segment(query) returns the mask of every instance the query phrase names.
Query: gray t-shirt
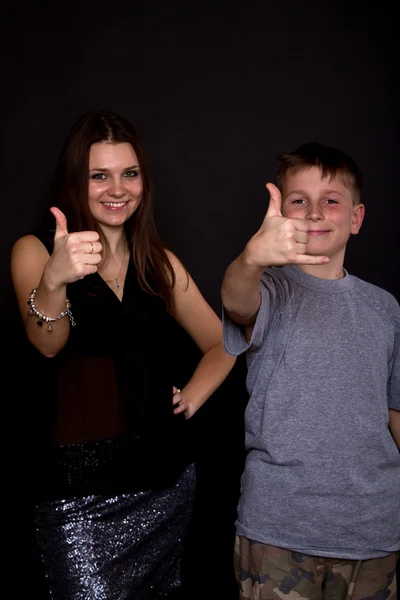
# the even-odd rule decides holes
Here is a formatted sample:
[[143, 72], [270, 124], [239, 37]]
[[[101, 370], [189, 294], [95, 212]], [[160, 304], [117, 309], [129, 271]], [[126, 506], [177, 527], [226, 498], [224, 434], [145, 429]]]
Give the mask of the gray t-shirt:
[[224, 347], [229, 354], [238, 355], [246, 351], [248, 368], [247, 385], [250, 397], [245, 416], [247, 457], [241, 483], [241, 495], [238, 508], [237, 533], [256, 541], [314, 555], [347, 559], [365, 559], [383, 556], [400, 548], [400, 454], [388, 428], [388, 407], [400, 410], [400, 308], [394, 297], [384, 290], [345, 273], [345, 277], [335, 281], [316, 278], [303, 272], [295, 266], [268, 268], [261, 279], [261, 305], [250, 342], [246, 341], [242, 327], [234, 323], [223, 313]]

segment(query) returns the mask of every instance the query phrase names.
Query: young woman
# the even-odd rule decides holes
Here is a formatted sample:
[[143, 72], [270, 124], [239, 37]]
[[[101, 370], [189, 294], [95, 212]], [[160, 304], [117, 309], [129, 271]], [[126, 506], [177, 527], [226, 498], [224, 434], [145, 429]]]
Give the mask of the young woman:
[[[11, 266], [13, 283], [29, 341], [44, 358], [45, 374], [32, 401], [38, 402], [50, 395], [51, 447], [43, 468], [47, 495], [37, 503], [35, 524], [38, 542], [53, 599], [156, 599], [179, 587], [182, 550], [191, 515], [196, 483], [195, 469], [187, 447], [186, 422], [225, 379], [235, 362], [221, 348], [221, 323], [177, 257], [162, 246], [153, 221], [152, 188], [140, 140], [133, 126], [119, 115], [101, 112], [84, 114], [69, 133], [56, 169], [52, 194], [51, 227], [41, 226], [34, 234], [22, 237], [13, 246]], [[189, 380], [181, 383], [179, 348], [173, 343], [177, 325], [183, 327], [204, 355]]]

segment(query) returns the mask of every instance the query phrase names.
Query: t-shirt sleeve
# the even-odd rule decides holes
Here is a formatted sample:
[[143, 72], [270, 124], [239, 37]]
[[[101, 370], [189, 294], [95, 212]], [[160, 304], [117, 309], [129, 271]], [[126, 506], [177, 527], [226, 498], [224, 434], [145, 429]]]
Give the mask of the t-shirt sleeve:
[[224, 309], [222, 311], [223, 337], [223, 345], [226, 352], [231, 355], [237, 356], [249, 350], [256, 350], [261, 347], [268, 324], [270, 311], [271, 293], [271, 282], [265, 280], [264, 275], [260, 283], [260, 294], [261, 298], [260, 305], [250, 340], [248, 341], [245, 336], [245, 330], [244, 326], [237, 324], [229, 317]]
[[400, 410], [400, 308], [397, 302], [396, 303], [394, 316], [395, 336], [395, 340], [393, 353], [390, 359], [389, 364], [388, 398], [388, 407], [393, 409]]

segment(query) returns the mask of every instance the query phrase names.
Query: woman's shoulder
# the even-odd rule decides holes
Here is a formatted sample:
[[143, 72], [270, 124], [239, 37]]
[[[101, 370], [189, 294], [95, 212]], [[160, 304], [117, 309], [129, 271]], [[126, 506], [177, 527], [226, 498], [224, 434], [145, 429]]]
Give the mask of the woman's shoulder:
[[182, 285], [186, 288], [188, 285], [190, 278], [189, 272], [188, 271], [182, 262], [170, 249], [164, 248], [167, 257], [174, 272], [175, 278], [175, 286], [181, 287]]
[[33, 252], [35, 253], [44, 251], [44, 247], [48, 251], [47, 247], [43, 240], [34, 233], [29, 233], [31, 234], [26, 234], [18, 238], [14, 243], [12, 249], [12, 254], [15, 255], [20, 253]]
[[181, 263], [176, 255], [168, 248], [164, 247], [163, 250], [165, 253], [169, 261], [174, 268], [176, 264], [181, 264]]

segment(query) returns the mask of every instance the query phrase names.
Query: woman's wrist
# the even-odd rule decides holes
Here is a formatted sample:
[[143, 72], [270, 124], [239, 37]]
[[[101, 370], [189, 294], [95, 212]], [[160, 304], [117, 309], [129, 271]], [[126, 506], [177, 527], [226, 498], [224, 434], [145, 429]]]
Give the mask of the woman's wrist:
[[52, 294], [60, 294], [64, 293], [66, 296], [66, 283], [60, 280], [52, 274], [50, 267], [46, 266], [43, 272], [41, 280], [38, 286], [41, 292]]
[[35, 288], [31, 291], [28, 302], [29, 308], [29, 315], [33, 316], [37, 319], [37, 325], [41, 326], [46, 323], [46, 330], [50, 332], [53, 330], [53, 323], [61, 321], [64, 317], [68, 316], [69, 319], [72, 326], [75, 326], [76, 324], [70, 309], [71, 308], [71, 304], [67, 298], [65, 298], [65, 303], [64, 307], [62, 311], [55, 315], [46, 313], [47, 311], [43, 312], [43, 310], [39, 307], [37, 303], [36, 296], [38, 290], [39, 289]]

